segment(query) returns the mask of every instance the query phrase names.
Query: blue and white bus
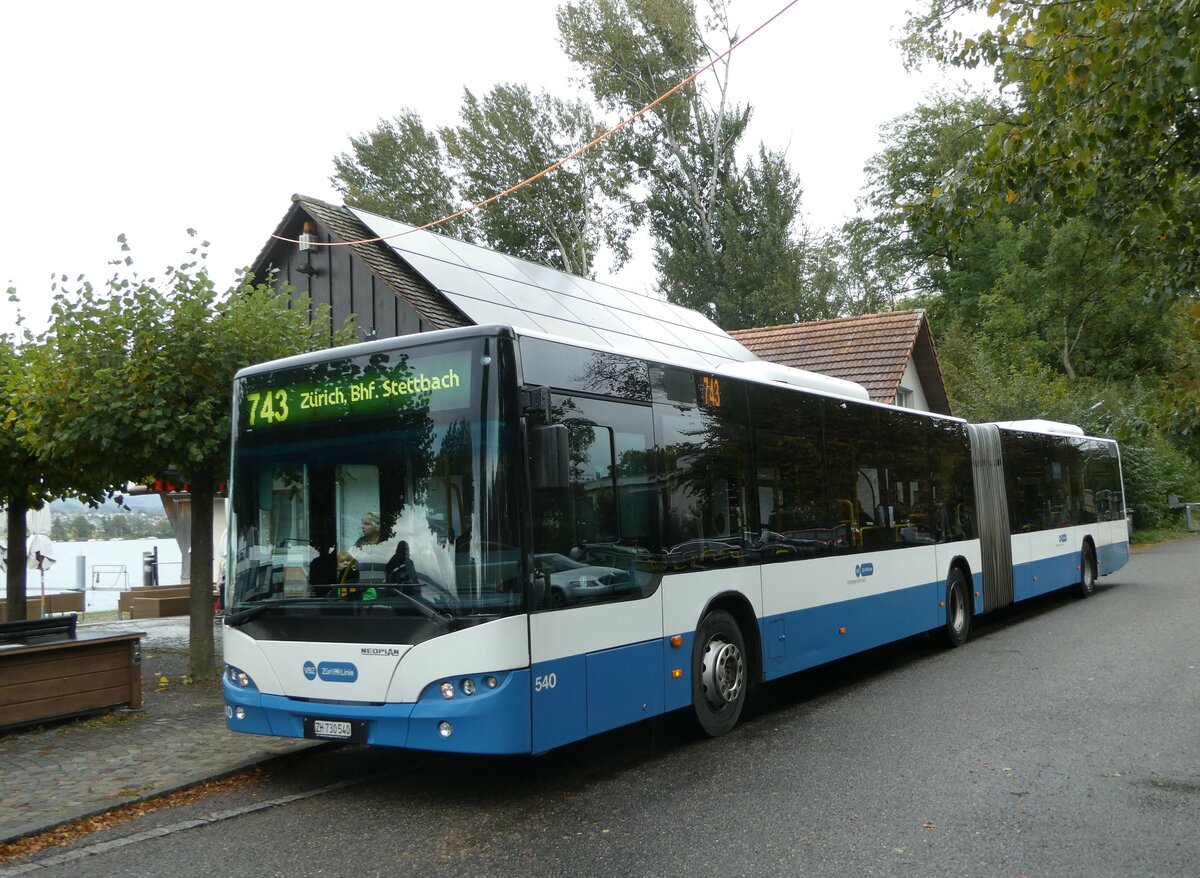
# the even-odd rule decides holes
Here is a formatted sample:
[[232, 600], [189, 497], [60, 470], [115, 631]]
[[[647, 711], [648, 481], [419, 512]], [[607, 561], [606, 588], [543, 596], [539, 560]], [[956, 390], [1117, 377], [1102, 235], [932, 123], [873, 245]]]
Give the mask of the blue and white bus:
[[710, 371], [645, 360], [502, 326], [479, 326], [376, 341], [252, 367], [237, 375], [224, 650], [227, 723], [233, 731], [469, 753], [537, 753], [669, 711], [691, 711], [704, 732], [718, 736], [735, 726], [755, 685], [922, 632], [941, 632], [952, 646], [966, 642], [974, 616], [1068, 585], [1084, 596], [1128, 559], [1129, 546], [1118, 447], [1067, 425], [1039, 421], [985, 425], [873, 403], [858, 386], [763, 363], [731, 363]]

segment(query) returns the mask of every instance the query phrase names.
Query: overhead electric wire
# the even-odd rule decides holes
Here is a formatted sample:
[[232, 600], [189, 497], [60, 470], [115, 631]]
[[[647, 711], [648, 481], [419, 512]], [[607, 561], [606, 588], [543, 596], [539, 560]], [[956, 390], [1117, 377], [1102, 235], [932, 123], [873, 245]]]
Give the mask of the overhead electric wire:
[[[488, 198], [433, 221], [395, 234], [349, 241], [331, 242], [306, 242], [309, 246], [328, 247], [348, 246], [381, 242], [406, 235], [412, 232], [433, 228], [468, 214], [508, 196], [546, 176], [595, 147], [678, 92], [740, 47], [798, 3], [800, 0], [791, 0], [787, 4], [755, 28], [745, 37], [734, 42], [723, 52], [715, 56], [706, 64], [698, 68], [674, 86], [634, 113], [581, 147], [530, 177]], [[273, 234], [272, 238], [288, 243], [301, 244], [301, 240]]]

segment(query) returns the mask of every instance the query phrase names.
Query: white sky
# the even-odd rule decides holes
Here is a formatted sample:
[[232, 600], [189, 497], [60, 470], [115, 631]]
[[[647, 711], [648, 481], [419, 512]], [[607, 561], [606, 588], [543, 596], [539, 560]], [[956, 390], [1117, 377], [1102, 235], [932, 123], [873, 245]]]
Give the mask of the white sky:
[[[186, 258], [189, 226], [211, 242], [208, 264], [222, 286], [257, 255], [297, 192], [341, 203], [329, 180], [334, 155], [348, 148], [348, 139], [410, 105], [429, 126], [455, 123], [464, 85], [481, 95], [498, 82], [522, 82], [567, 98], [581, 92], [557, 43], [554, 0], [444, 0], [440, 2], [214, 2], [203, 4], [128, 2], [5, 3], [0, 16], [0, 287], [16, 286], [29, 327], [40, 332], [49, 317], [51, 275], [67, 274], [72, 290], [81, 272], [98, 287], [109, 274], [119, 232], [127, 234], [140, 272], [155, 276]], [[905, 74], [894, 42], [905, 19], [905, 0], [803, 0], [733, 54], [733, 97], [756, 107], [745, 146], [785, 147], [804, 188], [804, 206], [811, 225], [828, 228], [854, 214], [864, 163], [878, 148], [878, 126], [913, 107], [932, 86], [951, 82], [936, 70], [917, 77]], [[784, 6], [788, 0], [733, 0], [731, 13], [743, 36]], [[628, 288], [646, 290], [653, 278], [647, 255], [614, 279]], [[1, 300], [0, 332], [13, 331], [17, 311]]]

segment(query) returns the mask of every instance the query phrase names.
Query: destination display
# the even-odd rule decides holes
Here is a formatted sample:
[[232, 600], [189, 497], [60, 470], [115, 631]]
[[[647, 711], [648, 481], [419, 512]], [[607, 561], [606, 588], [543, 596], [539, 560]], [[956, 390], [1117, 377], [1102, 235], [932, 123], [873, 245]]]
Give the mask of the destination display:
[[[271, 376], [271, 383], [263, 387], [249, 383], [242, 386], [239, 401], [239, 429], [243, 432], [297, 426], [315, 422], [351, 417], [376, 416], [390, 412], [422, 408], [431, 411], [462, 408], [469, 404], [473, 353], [463, 351], [429, 356], [414, 356], [407, 354], [373, 355], [366, 361], [351, 360], [296, 369], [292, 372]], [[293, 379], [281, 383], [279, 379], [295, 375]]]

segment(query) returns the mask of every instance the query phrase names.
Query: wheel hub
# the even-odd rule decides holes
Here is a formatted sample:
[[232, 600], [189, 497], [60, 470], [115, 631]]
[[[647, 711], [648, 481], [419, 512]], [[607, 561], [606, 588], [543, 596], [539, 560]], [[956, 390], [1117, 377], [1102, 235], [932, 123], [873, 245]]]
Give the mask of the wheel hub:
[[962, 595], [958, 588], [951, 588], [949, 598], [949, 615], [950, 623], [954, 631], [961, 631], [964, 627], [966, 615], [965, 603]]
[[701, 682], [707, 699], [711, 706], [718, 709], [738, 700], [745, 684], [745, 666], [741, 652], [737, 646], [714, 637], [707, 645], [702, 664]]

